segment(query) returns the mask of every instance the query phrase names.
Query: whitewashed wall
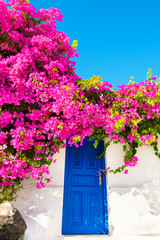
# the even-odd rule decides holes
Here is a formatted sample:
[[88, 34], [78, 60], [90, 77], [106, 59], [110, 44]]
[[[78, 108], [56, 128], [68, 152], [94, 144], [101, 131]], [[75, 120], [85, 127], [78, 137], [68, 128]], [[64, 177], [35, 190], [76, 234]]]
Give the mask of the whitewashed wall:
[[[133, 167], [128, 167], [128, 174], [121, 173], [113, 174], [109, 174], [108, 177], [108, 186], [115, 187], [132, 187], [136, 186], [139, 187], [143, 185], [145, 183], [149, 183], [152, 181], [160, 181], [160, 160], [154, 153], [153, 147], [151, 146], [144, 146], [138, 148], [136, 156], [137, 156], [139, 160], [137, 165]], [[112, 169], [115, 169], [125, 163], [123, 161], [124, 156], [123, 145], [119, 143], [120, 144], [113, 144], [113, 143], [108, 147], [106, 155], [106, 165]], [[158, 144], [159, 150], [160, 148], [160, 141], [159, 139]]]
[[[155, 234], [160, 236], [160, 161], [154, 154], [153, 148], [148, 146], [139, 148], [137, 154], [139, 161], [137, 166], [128, 168], [129, 173], [125, 175], [124, 173], [108, 174], [107, 179], [108, 204], [109, 212], [109, 222], [110, 234], [116, 235], [139, 234]], [[16, 207], [19, 209], [28, 226], [25, 237], [25, 240], [60, 240], [68, 238], [61, 235], [62, 210], [63, 202], [64, 169], [65, 165], [65, 149], [63, 149], [55, 157], [58, 161], [50, 166], [51, 175], [53, 176], [52, 183], [48, 184], [45, 189], [36, 189], [36, 182], [32, 180], [25, 181], [24, 188], [20, 192], [17, 201], [12, 203]], [[106, 161], [106, 167], [116, 168], [123, 164], [123, 158], [124, 156], [122, 144], [111, 144], [108, 149], [105, 157]], [[159, 150], [160, 148], [160, 140], [159, 142]], [[84, 235], [82, 239], [86, 239]], [[75, 237], [71, 239], [77, 239]]]
[[[154, 153], [153, 147], [149, 146], [142, 146], [144, 147], [139, 147], [136, 155], [139, 160], [137, 165], [133, 167], [128, 167], [128, 174], [121, 173], [113, 174], [108, 174], [107, 178], [108, 194], [109, 220], [110, 231], [114, 236], [125, 235], [136, 235], [143, 234], [156, 236], [160, 236], [160, 160]], [[123, 150], [123, 145], [119, 144], [111, 144], [107, 150], [106, 157], [106, 166], [115, 169], [123, 164], [124, 153]], [[158, 145], [160, 150], [160, 139]]]

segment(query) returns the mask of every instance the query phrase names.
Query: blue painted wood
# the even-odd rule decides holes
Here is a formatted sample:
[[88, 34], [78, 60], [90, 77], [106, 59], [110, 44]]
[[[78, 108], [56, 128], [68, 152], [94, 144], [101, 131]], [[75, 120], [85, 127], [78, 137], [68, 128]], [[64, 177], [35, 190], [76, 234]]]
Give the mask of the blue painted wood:
[[108, 216], [107, 201], [106, 182], [106, 178], [104, 174], [102, 174], [102, 185], [99, 185], [99, 178], [94, 175], [98, 175], [97, 170], [105, 168], [105, 161], [104, 157], [100, 159], [95, 157], [102, 152], [104, 147], [104, 143], [100, 142], [96, 150], [93, 145], [94, 141], [90, 141], [86, 138], [84, 141], [83, 145], [78, 148], [74, 146], [71, 147], [67, 144], [66, 151], [65, 173], [64, 184], [63, 214], [62, 225], [62, 234], [108, 234]]

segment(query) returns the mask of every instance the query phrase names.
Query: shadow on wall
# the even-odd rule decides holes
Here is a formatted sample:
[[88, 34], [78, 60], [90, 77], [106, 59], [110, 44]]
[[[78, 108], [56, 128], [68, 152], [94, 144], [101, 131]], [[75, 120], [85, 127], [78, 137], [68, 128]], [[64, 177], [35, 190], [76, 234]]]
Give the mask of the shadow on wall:
[[109, 188], [108, 192], [109, 196], [108, 200], [109, 208], [109, 224], [111, 232], [115, 235], [132, 235], [147, 234], [149, 237], [149, 234], [160, 234], [160, 181], [156, 180], [151, 183], [145, 183], [142, 187], [124, 188]]
[[[28, 228], [27, 228], [24, 240], [39, 240], [43, 239], [50, 240], [55, 240], [60, 238], [56, 237], [61, 235], [62, 210], [63, 196], [63, 187], [55, 187], [49, 183], [44, 189], [36, 189], [36, 182], [31, 179], [24, 182], [24, 187], [19, 193], [18, 197], [16, 201], [12, 202], [13, 206], [17, 208], [21, 213], [23, 217], [26, 222]], [[63, 239], [63, 235], [62, 237], [61, 239]]]

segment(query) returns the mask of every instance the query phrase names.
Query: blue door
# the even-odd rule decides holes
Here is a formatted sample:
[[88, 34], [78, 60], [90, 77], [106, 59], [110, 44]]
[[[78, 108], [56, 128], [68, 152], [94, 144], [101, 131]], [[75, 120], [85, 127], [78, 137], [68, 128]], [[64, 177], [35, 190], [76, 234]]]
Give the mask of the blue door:
[[84, 141], [83, 146], [78, 147], [72, 146], [67, 145], [66, 150], [65, 176], [64, 183], [63, 215], [62, 228], [62, 234], [108, 234], [108, 218], [107, 203], [106, 182], [105, 174], [101, 175], [98, 172], [99, 169], [105, 169], [105, 161], [104, 157], [100, 159], [95, 157], [102, 152], [104, 147], [104, 143], [100, 142], [96, 150], [93, 145], [94, 141], [89, 141], [87, 137]]

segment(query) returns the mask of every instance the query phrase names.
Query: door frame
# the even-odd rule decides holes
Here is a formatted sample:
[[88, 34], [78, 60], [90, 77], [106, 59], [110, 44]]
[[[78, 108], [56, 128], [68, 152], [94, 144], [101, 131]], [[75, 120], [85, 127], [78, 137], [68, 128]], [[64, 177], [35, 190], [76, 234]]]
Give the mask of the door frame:
[[[65, 155], [65, 163], [64, 180], [63, 198], [62, 213], [62, 235], [67, 235], [66, 230], [66, 224], [65, 224], [67, 220], [67, 210], [66, 212], [67, 206], [67, 202], [64, 201], [65, 197], [66, 199], [67, 191], [67, 177], [69, 158], [69, 153], [68, 148], [70, 148], [66, 140], [66, 144]], [[108, 199], [107, 190], [106, 179], [106, 175], [102, 173], [103, 191], [103, 197], [104, 215], [105, 220], [104, 223], [104, 233], [102, 234], [108, 235], [109, 233], [108, 213]], [[102, 159], [102, 168], [105, 169], [105, 156], [103, 156]], [[104, 145], [104, 140], [103, 142], [103, 147]], [[94, 235], [95, 234], [91, 233], [92, 234]], [[85, 235], [90, 235], [88, 234], [87, 234]], [[95, 235], [100, 235], [98, 234], [97, 234]], [[79, 235], [78, 233], [77, 235]]]

